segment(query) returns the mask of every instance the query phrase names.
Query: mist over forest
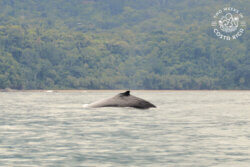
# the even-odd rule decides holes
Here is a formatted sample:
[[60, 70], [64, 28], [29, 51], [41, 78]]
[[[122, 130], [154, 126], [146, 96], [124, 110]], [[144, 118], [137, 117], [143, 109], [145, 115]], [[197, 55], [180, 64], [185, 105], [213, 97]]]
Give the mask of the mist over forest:
[[[249, 28], [250, 18], [250, 0], [223, 0], [219, 1], [211, 0], [92, 0], [0, 0], [0, 89], [10, 88], [15, 89], [250, 89], [250, 32]], [[247, 25], [243, 35], [237, 39], [228, 41], [219, 38], [214, 34], [211, 24], [214, 15], [217, 11], [226, 6], [231, 6], [241, 11], [244, 15], [244, 19]]]

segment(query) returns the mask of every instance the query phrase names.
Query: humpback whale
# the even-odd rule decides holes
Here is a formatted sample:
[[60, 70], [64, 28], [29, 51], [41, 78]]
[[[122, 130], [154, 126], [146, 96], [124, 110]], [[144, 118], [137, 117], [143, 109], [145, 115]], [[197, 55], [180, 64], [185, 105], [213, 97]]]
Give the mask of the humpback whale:
[[99, 101], [92, 103], [88, 105], [87, 106], [87, 107], [91, 107], [95, 108], [100, 107], [131, 107], [141, 109], [145, 109], [152, 108], [150, 107], [156, 108], [156, 106], [149, 102], [145, 100], [132, 95], [130, 95], [130, 91], [127, 91], [123, 93], [120, 93], [117, 95], [113, 97]]

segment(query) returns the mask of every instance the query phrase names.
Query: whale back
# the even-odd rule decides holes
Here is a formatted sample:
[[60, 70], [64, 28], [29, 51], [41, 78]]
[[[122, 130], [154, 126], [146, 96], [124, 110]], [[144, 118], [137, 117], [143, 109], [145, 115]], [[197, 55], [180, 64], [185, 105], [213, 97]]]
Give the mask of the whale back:
[[123, 93], [120, 93], [117, 95], [111, 98], [106, 99], [93, 103], [92, 103], [87, 107], [95, 107], [93, 108], [100, 107], [132, 107], [141, 109], [145, 109], [153, 107], [157, 107], [156, 106], [149, 102], [145, 100], [132, 95], [130, 95], [130, 91], [127, 91]]
[[130, 91], [125, 91], [127, 92], [121, 93], [120, 92], [119, 96], [130, 96]]

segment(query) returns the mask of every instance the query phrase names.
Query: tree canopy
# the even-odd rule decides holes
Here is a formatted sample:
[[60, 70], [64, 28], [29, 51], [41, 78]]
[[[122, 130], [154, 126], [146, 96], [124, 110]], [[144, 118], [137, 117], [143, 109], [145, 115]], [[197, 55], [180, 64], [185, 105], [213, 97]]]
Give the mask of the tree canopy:
[[48, 0], [0, 0], [0, 89], [8, 88], [17, 89], [250, 89], [250, 31], [248, 26], [242, 36], [236, 40], [227, 41], [219, 39], [213, 32], [211, 22], [216, 11], [230, 5], [240, 10], [244, 15], [247, 26], [250, 22], [249, 11], [250, 3], [246, 0], [231, 1], [199, 0], [125, 0], [58, 0], [54, 1]]

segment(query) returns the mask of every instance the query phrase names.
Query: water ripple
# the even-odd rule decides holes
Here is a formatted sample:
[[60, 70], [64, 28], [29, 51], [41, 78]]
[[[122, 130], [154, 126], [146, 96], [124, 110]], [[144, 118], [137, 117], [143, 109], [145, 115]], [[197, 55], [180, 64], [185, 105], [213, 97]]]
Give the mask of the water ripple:
[[14, 92], [8, 93], [0, 93], [0, 166], [84, 166], [88, 167], [99, 166], [150, 166], [188, 166], [192, 167], [197, 166], [248, 166], [250, 162], [250, 102], [250, 92], [246, 91], [235, 92], [229, 91], [191, 91], [179, 92], [153, 92], [135, 92], [136, 95], [152, 101], [159, 108], [146, 110], [140, 110], [129, 108], [111, 108], [87, 109], [82, 106], [98, 99], [112, 96], [115, 92], [55, 93]]

